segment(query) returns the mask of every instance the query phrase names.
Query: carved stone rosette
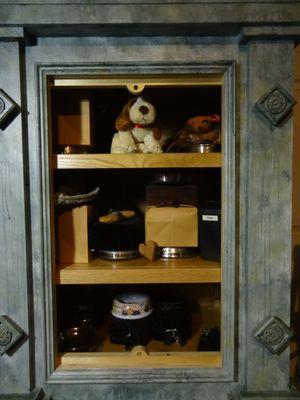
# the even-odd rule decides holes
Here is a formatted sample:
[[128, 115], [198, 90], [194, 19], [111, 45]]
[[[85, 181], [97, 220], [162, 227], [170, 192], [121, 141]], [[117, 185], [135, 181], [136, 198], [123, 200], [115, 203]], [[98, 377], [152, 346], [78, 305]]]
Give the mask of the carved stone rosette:
[[17, 115], [19, 112], [19, 107], [4, 91], [0, 89], [0, 129], [5, 129], [12, 121]]
[[4, 315], [0, 317], [0, 354], [1, 356], [6, 353], [7, 353], [23, 338], [24, 334], [24, 333], [21, 328], [16, 325], [16, 323], [11, 320], [8, 316]]
[[255, 108], [269, 121], [275, 126], [279, 126], [286, 118], [291, 112], [296, 102], [292, 95], [285, 89], [281, 85], [277, 85], [270, 90], [259, 99], [255, 104]]
[[293, 335], [292, 331], [289, 328], [284, 322], [277, 317], [273, 316], [263, 321], [253, 332], [254, 337], [263, 348], [268, 350], [273, 354], [278, 354], [282, 352], [285, 348]]

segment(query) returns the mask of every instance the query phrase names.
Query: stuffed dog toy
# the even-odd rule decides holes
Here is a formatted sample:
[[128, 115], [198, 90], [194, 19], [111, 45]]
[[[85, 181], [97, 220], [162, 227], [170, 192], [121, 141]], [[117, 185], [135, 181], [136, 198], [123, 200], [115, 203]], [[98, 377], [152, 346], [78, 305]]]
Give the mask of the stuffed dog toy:
[[188, 120], [182, 130], [177, 133], [172, 143], [168, 147], [167, 151], [173, 150], [182, 146], [189, 144], [197, 144], [205, 142], [218, 143], [220, 139], [220, 135], [218, 127], [220, 120], [220, 116], [215, 114], [214, 115], [202, 116], [197, 116], [192, 118]]
[[162, 149], [159, 140], [161, 136], [160, 132], [154, 124], [156, 116], [156, 111], [153, 105], [139, 96], [139, 97], [131, 99], [125, 104], [121, 113], [118, 117], [115, 125], [118, 132], [114, 134], [111, 146], [111, 153], [131, 153], [135, 152], [140, 153], [161, 153]]

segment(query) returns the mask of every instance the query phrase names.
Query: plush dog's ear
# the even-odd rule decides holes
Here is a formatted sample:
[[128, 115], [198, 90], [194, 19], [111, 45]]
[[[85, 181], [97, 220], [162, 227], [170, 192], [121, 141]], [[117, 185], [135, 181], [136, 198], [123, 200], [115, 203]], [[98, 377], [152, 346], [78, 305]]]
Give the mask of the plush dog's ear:
[[155, 140], [160, 140], [162, 135], [161, 134], [161, 130], [160, 132], [159, 128], [155, 127], [153, 129], [152, 127], [153, 136]]
[[129, 115], [129, 111], [131, 107], [135, 101], [135, 99], [130, 99], [124, 106], [121, 113], [120, 114], [117, 118], [116, 121], [115, 126], [118, 131], [127, 131], [132, 130], [134, 126], [130, 119]]

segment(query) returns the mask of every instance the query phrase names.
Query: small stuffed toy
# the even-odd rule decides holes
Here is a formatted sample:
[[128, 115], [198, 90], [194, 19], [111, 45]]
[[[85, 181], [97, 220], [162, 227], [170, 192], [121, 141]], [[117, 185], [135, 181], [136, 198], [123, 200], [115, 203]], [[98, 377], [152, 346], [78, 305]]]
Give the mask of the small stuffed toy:
[[220, 142], [220, 134], [218, 125], [220, 121], [220, 116], [215, 114], [214, 115], [202, 116], [197, 116], [192, 118], [188, 120], [182, 130], [177, 133], [172, 143], [168, 147], [167, 152], [175, 148], [179, 148], [184, 145], [191, 144], [196, 144], [205, 143], [209, 142], [214, 144]]
[[116, 121], [116, 128], [118, 132], [114, 134], [111, 146], [111, 153], [162, 153], [162, 148], [159, 142], [161, 135], [159, 130], [154, 124], [156, 116], [156, 111], [153, 105], [139, 96], [139, 97], [131, 99], [126, 103]]

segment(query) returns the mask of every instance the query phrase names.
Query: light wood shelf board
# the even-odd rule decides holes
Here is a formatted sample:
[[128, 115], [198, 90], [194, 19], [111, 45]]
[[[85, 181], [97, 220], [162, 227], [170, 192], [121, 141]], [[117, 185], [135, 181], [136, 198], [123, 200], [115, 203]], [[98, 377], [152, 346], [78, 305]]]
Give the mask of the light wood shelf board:
[[52, 83], [52, 87], [80, 87], [84, 88], [87, 87], [91, 88], [112, 87], [125, 87], [135, 85], [133, 84], [143, 85], [147, 87], [178, 87], [176, 86], [184, 87], [207, 86], [219, 86], [223, 84], [223, 77], [219, 75], [193, 75], [189, 74], [175, 75], [160, 74], [154, 75], [131, 75], [128, 74], [124, 75], [104, 75], [101, 77], [85, 77], [87, 78], [68, 76], [70, 77], [55, 77]]
[[86, 264], [77, 263], [79, 264], [62, 265], [58, 267], [57, 274], [57, 284], [108, 284], [169, 283], [221, 283], [221, 271], [220, 264], [216, 262], [204, 260], [199, 257], [177, 260], [160, 260], [151, 262], [142, 257], [135, 260], [127, 261], [114, 262], [98, 259]]
[[53, 156], [53, 169], [92, 169], [145, 168], [217, 168], [222, 166], [222, 153], [209, 153], [205, 154], [195, 153], [164, 153], [162, 154], [73, 154], [69, 155], [59, 154]]
[[61, 356], [60, 363], [57, 370], [68, 370], [94, 368], [175, 368], [182, 367], [215, 368], [221, 368], [222, 366], [221, 352], [150, 352], [148, 356], [142, 356], [140, 357], [130, 352], [125, 352], [105, 353], [101, 352], [99, 353], [65, 353]]
[[167, 345], [160, 341], [152, 340], [145, 346], [149, 355], [141, 352], [139, 357], [136, 348], [131, 351], [126, 351], [124, 345], [112, 344], [110, 341], [108, 332], [109, 320], [105, 322], [98, 333], [103, 342], [102, 352], [76, 353], [65, 353], [60, 355], [59, 360], [59, 370], [75, 370], [103, 368], [176, 368], [180, 367], [215, 368], [222, 368], [222, 362], [221, 352], [197, 351], [200, 337], [202, 332], [201, 313], [192, 313], [193, 329], [192, 336], [183, 347], [175, 343]]

